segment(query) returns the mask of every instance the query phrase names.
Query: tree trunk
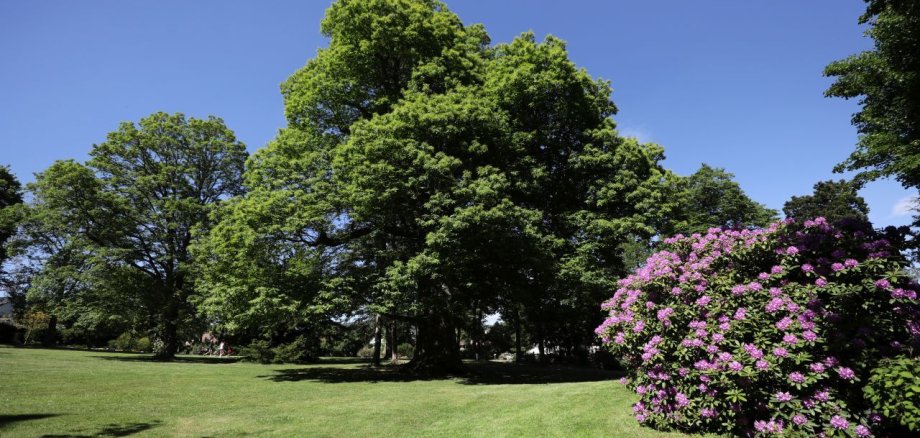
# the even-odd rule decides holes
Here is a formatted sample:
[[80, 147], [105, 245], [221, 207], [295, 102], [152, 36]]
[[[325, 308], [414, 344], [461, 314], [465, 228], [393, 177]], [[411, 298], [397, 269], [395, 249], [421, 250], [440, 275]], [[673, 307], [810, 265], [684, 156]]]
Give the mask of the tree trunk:
[[394, 365], [398, 363], [398, 348], [397, 321], [393, 320], [390, 331], [391, 335], [390, 339], [391, 349], [391, 361]]
[[523, 360], [521, 342], [521, 326], [519, 313], [515, 312], [515, 322], [514, 320], [515, 328], [515, 361], [520, 362]]
[[174, 302], [170, 302], [165, 309], [159, 329], [159, 338], [163, 345], [155, 352], [154, 357], [158, 360], [168, 361], [174, 359], [179, 347], [178, 334], [178, 304]]
[[417, 344], [415, 350], [415, 358], [409, 363], [409, 368], [417, 372], [430, 373], [456, 373], [464, 371], [457, 343], [454, 325], [449, 316], [442, 312], [435, 311], [419, 318], [418, 325]]
[[384, 350], [382, 356], [383, 358], [387, 358], [391, 357], [393, 349], [391, 329], [391, 325], [384, 321], [383, 326], [383, 330]]
[[538, 362], [543, 363], [545, 360], [545, 349], [544, 340], [542, 336], [542, 334], [538, 342]]
[[373, 366], [380, 366], [381, 358], [381, 348], [382, 336], [381, 321], [381, 317], [378, 313], [375, 318], [374, 344], [373, 353]]
[[56, 326], [58, 321], [56, 315], [52, 314], [51, 313], [48, 325], [43, 341], [43, 346], [50, 347], [56, 345], [57, 337], [57, 331]]

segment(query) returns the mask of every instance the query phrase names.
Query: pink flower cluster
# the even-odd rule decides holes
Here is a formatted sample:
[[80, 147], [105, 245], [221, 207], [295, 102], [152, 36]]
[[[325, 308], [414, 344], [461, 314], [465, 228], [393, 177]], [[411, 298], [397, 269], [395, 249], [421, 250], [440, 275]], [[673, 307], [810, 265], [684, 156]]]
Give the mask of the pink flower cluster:
[[[858, 392], [871, 362], [896, 353], [906, 345], [920, 346], [920, 305], [917, 300], [918, 285], [885, 275], [903, 264], [888, 240], [879, 237], [871, 230], [841, 230], [820, 217], [803, 223], [786, 220], [758, 230], [735, 230], [709, 229], [706, 233], [665, 239], [666, 248], [650, 257], [643, 266], [619, 282], [612, 298], [601, 305], [610, 314], [596, 330], [604, 344], [633, 367], [632, 385], [641, 398], [634, 408], [636, 419], [647, 424], [687, 431], [768, 435], [788, 433], [811, 435], [817, 426], [870, 434], [866, 413], [832, 408]], [[871, 300], [876, 306], [874, 312], [865, 312], [857, 304]], [[835, 412], [834, 416], [820, 417], [812, 412]], [[897, 333], [913, 333], [913, 337], [898, 337]], [[743, 393], [745, 397], [728, 396]]]

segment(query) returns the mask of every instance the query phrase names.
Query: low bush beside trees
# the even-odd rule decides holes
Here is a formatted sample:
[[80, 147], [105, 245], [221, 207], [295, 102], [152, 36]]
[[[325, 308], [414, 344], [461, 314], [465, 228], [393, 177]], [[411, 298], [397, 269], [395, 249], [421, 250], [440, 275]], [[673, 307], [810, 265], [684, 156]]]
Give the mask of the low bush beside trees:
[[641, 398], [633, 407], [636, 420], [654, 428], [761, 436], [779, 434], [799, 436], [842, 435], [861, 437], [904, 433], [905, 421], [893, 409], [885, 410], [886, 401], [872, 401], [872, 393], [887, 401], [903, 395], [908, 388], [897, 388], [898, 396], [864, 388], [878, 386], [885, 358], [900, 357], [915, 367], [912, 357], [920, 339], [920, 308], [917, 301], [919, 286], [904, 273], [906, 262], [898, 250], [906, 230], [873, 231], [867, 223], [852, 221], [832, 225], [822, 218], [800, 222], [789, 220], [758, 230], [709, 229], [707, 233], [673, 237], [634, 274], [621, 280], [613, 297], [602, 306], [610, 315], [597, 330], [604, 343], [633, 371], [627, 382]]

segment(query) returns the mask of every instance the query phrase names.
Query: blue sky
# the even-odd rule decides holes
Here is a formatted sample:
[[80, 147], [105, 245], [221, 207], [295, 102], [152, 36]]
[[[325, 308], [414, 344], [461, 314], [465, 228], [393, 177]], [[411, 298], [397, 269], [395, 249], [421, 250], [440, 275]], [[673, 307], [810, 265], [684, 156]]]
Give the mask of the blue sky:
[[[790, 196], [808, 194], [816, 181], [840, 177], [830, 170], [853, 150], [857, 135], [849, 122], [857, 103], [822, 97], [831, 80], [820, 75], [826, 63], [872, 47], [856, 20], [865, 7], [861, 0], [757, 1], [510, 1], [458, 0], [447, 3], [467, 23], [484, 23], [494, 42], [508, 41], [521, 32], [532, 30], [541, 38], [549, 33], [567, 40], [571, 58], [594, 76], [611, 80], [620, 112], [616, 119], [622, 133], [664, 145], [667, 155], [666, 166], [683, 175], [693, 172], [702, 162], [729, 169], [752, 198], [778, 210]], [[90, 2], [9, 0], [0, 3], [0, 162], [9, 165], [24, 182], [59, 158], [85, 159], [89, 149], [122, 121], [134, 121], [154, 111], [181, 112], [197, 118], [212, 114], [222, 117], [252, 152], [266, 144], [285, 123], [278, 85], [327, 43], [318, 32], [326, 1], [179, 1], [133, 2], [98, 0]], [[892, 181], [872, 183], [860, 193], [868, 200], [875, 225], [908, 224], [909, 214], [897, 214], [895, 206], [911, 194]]]

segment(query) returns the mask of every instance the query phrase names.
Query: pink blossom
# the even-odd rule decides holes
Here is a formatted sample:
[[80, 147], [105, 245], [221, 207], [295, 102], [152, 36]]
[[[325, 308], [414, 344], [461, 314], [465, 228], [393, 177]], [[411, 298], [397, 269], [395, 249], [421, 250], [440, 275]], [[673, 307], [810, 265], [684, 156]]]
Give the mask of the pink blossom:
[[733, 317], [736, 320], [744, 320], [746, 316], [747, 309], [743, 307], [739, 307], [736, 311]]
[[830, 420], [830, 424], [836, 429], [840, 430], [844, 430], [848, 428], [849, 424], [847, 420], [842, 417], [838, 415], [834, 415]]
[[851, 380], [855, 378], [855, 374], [853, 370], [849, 368], [845, 367], [838, 367], [836, 371], [841, 378], [845, 380]]

